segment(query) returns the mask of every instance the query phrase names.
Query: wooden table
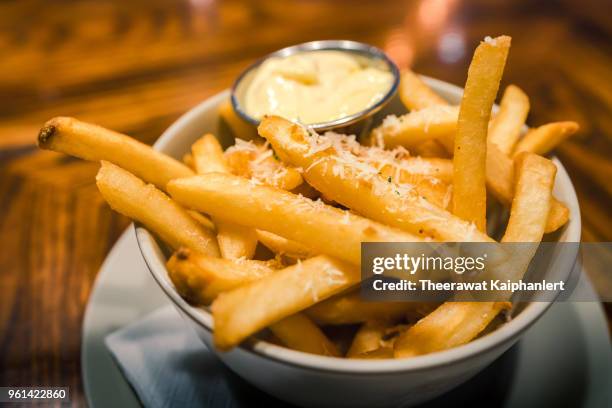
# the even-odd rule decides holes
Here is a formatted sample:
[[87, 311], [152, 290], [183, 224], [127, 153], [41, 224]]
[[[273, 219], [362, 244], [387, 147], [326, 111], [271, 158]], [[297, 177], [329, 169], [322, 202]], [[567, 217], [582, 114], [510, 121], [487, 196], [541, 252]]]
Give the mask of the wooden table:
[[171, 122], [194, 105], [230, 85], [237, 74], [254, 59], [283, 46], [315, 39], [347, 38], [379, 45], [402, 66], [412, 66], [418, 71], [462, 86], [473, 47], [486, 35], [509, 34], [514, 40], [503, 84], [517, 83], [532, 97], [531, 125], [572, 118], [582, 124], [580, 135], [557, 151], [573, 178], [582, 206], [583, 238], [590, 241], [612, 241], [612, 215], [609, 210], [612, 193], [612, 114], [612, 89], [611, 16], [600, 1], [514, 2], [462, 2], [457, 0], [387, 1], [267, 1], [161, 0], [54, 2], [27, 0], [0, 3], [0, 245], [0, 385], [70, 385], [74, 405], [84, 405], [79, 356], [83, 312], [98, 268], [129, 220], [110, 211], [94, 187], [97, 165], [38, 150], [35, 145], [37, 130], [45, 120], [57, 115], [70, 115], [124, 132], [151, 144]]

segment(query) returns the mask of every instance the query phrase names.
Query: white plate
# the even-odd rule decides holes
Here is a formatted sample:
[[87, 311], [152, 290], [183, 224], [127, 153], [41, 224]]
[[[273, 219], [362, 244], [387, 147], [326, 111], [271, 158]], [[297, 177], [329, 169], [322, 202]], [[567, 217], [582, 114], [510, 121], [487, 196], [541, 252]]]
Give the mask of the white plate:
[[[557, 303], [527, 332], [520, 342], [503, 357], [503, 367], [513, 367], [509, 372], [499, 372], [499, 377], [511, 376], [496, 384], [503, 384], [503, 389], [490, 391], [505, 395], [502, 406], [509, 407], [549, 406], [571, 406], [598, 407], [609, 406], [612, 399], [612, 353], [606, 320], [600, 305], [593, 302], [576, 303]], [[89, 407], [140, 407], [139, 402], [112, 359], [104, 344], [104, 339], [106, 335], [162, 306], [170, 304], [150, 275], [142, 259], [136, 242], [133, 228], [129, 228], [118, 241], [106, 259], [98, 275], [85, 313], [82, 342], [82, 376]], [[478, 385], [476, 378], [452, 392], [452, 396], [461, 399]], [[594, 296], [590, 283], [585, 280], [579, 289]], [[449, 398], [443, 397], [426, 405], [452, 402]], [[491, 375], [487, 368], [479, 378]], [[589, 298], [585, 293], [580, 298]]]

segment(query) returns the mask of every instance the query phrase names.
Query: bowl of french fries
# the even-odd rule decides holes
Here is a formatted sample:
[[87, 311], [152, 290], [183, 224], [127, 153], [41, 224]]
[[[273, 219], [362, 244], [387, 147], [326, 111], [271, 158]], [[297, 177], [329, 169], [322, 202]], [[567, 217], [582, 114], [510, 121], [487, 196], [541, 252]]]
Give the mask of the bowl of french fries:
[[575, 243], [580, 240], [580, 213], [573, 185], [559, 160], [547, 156], [555, 146], [578, 129], [574, 122], [556, 122], [529, 129], [525, 124], [530, 99], [514, 84], [505, 88], [499, 107], [493, 107], [510, 44], [509, 36], [483, 40], [475, 52], [464, 89], [408, 71], [402, 73], [398, 97], [375, 116], [372, 129], [362, 138], [330, 132], [320, 134], [307, 126], [275, 116], [265, 116], [257, 128], [242, 120], [232, 109], [228, 90], [199, 104], [173, 124], [151, 148], [127, 136], [71, 118], [53, 118], [39, 132], [39, 146], [102, 163], [96, 181], [101, 194], [113, 209], [134, 219], [140, 250], [155, 280], [203, 342], [233, 371], [259, 388], [283, 400], [303, 406], [394, 406], [415, 404], [436, 397], [472, 377], [506, 351], [546, 310], [550, 303], [536, 302], [521, 306], [506, 302], [370, 302], [359, 296], [361, 242], [539, 242], [543, 240]]

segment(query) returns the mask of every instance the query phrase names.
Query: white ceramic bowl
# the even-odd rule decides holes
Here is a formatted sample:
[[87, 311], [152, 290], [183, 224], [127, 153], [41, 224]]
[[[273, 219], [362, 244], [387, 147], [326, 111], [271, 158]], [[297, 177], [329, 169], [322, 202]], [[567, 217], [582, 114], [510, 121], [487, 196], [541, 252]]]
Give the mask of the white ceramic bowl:
[[[217, 352], [213, 344], [212, 331], [214, 326], [212, 316], [205, 310], [191, 306], [179, 296], [168, 277], [165, 266], [166, 256], [151, 234], [142, 227], [137, 227], [136, 232], [140, 248], [151, 273], [188, 323], [208, 347], [215, 352], [226, 365], [240, 376], [257, 387], [283, 400], [302, 406], [331, 406], [362, 407], [412, 405], [438, 396], [469, 379], [492, 362], [517, 341], [520, 337], [548, 308], [549, 303], [531, 303], [512, 320], [498, 329], [463, 346], [414, 358], [393, 360], [358, 360], [323, 357], [295, 351], [262, 341], [250, 340], [229, 352]], [[229, 97], [229, 92], [225, 91], [205, 101], [188, 112], [172, 125], [155, 144], [155, 148], [179, 159], [197, 138], [206, 132], [214, 132], [226, 146], [234, 143], [219, 126], [218, 106]], [[555, 160], [558, 170], [554, 192], [559, 199], [567, 204], [571, 212], [571, 220], [558, 234], [558, 241], [577, 242], [580, 238], [580, 213], [574, 189], [562, 164]], [[463, 89], [434, 79], [426, 79], [430, 86], [452, 103], [459, 103]], [[552, 267], [572, 267], [573, 258], [561, 257]]]

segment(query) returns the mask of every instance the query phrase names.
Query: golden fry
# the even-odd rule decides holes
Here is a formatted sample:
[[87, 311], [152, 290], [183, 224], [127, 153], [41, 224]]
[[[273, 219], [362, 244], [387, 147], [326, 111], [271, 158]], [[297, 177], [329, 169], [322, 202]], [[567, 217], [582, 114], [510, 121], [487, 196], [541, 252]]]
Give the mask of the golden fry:
[[229, 172], [229, 169], [225, 161], [223, 154], [223, 150], [216, 137], [210, 133], [204, 135], [193, 144], [191, 148], [194, 165], [197, 173], [200, 174], [212, 172]]
[[511, 39], [505, 35], [494, 39], [488, 38], [477, 47], [468, 71], [468, 76], [460, 108], [457, 130], [454, 144], [453, 209], [453, 214], [469, 222], [473, 222], [480, 231], [486, 231], [486, 167], [487, 145], [487, 130], [492, 107], [496, 96], [510, 46]]
[[219, 256], [219, 251], [216, 241], [212, 232], [206, 229], [184, 209], [161, 191], [152, 185], [148, 185], [132, 174], [111, 163], [103, 161], [96, 177], [96, 184], [103, 197], [114, 210], [130, 218], [143, 224], [151, 231], [172, 247], [176, 249], [183, 246], [210, 256]]
[[215, 232], [216, 228], [212, 221], [211, 222], [210, 218], [203, 214], [196, 211], [191, 210], [187, 210], [188, 213], [199, 223], [206, 229], [212, 231], [210, 232]]
[[535, 154], [524, 152], [515, 159], [517, 179], [514, 198], [512, 204], [509, 221], [502, 242], [540, 242], [545, 231], [546, 224], [551, 205], [552, 191], [556, 173], [556, 166], [549, 160]]
[[382, 346], [383, 338], [387, 329], [388, 329], [394, 325], [387, 321], [368, 321], [362, 325], [355, 335], [346, 356], [350, 358], [354, 358], [359, 355], [367, 353], [378, 349]]
[[441, 97], [425, 84], [419, 76], [411, 70], [408, 69], [403, 71], [402, 70], [399, 89], [400, 98], [405, 107], [409, 110], [417, 110], [430, 107], [436, 105], [448, 105], [448, 102]]
[[188, 177], [194, 174], [192, 170], [184, 164], [160, 152], [154, 150], [149, 146], [123, 134], [92, 124], [67, 117], [56, 117], [45, 123], [38, 136], [38, 146], [43, 149], [61, 152], [87, 160], [94, 161], [108, 161], [122, 168], [148, 183], [152, 183], [160, 189], [165, 190], [167, 182], [175, 178]]
[[347, 293], [338, 295], [317, 304], [311, 307], [304, 312], [317, 323], [323, 325], [337, 325], [361, 323], [367, 321], [379, 321], [383, 320], [392, 322], [400, 319], [410, 311], [419, 307], [420, 303], [416, 302], [372, 302], [362, 300], [359, 289]]
[[268, 185], [285, 190], [292, 190], [299, 187], [303, 184], [303, 179], [299, 171], [294, 168], [287, 166], [282, 162], [276, 159], [272, 150], [263, 146], [258, 146], [253, 143], [238, 142], [235, 146], [229, 148], [225, 154], [226, 159], [232, 170], [232, 173], [247, 178], [252, 178]]
[[506, 155], [510, 155], [521, 134], [522, 129], [525, 123], [530, 107], [529, 98], [520, 88], [514, 85], [509, 85], [505, 90], [500, 105], [499, 111], [491, 121], [489, 125], [488, 138], [489, 142], [494, 144], [498, 147], [500, 151]]
[[[514, 195], [514, 165], [511, 159], [499, 151], [495, 145], [489, 144], [487, 150], [487, 188], [502, 204], [510, 206]], [[545, 233], [550, 233], [555, 231], [567, 223], [569, 219], [569, 210], [565, 205], [553, 197], [550, 212], [547, 221]]]
[[273, 334], [284, 343], [284, 345], [292, 349], [313, 354], [336, 357], [340, 357], [340, 354], [336, 347], [318, 327], [307, 317], [300, 313], [298, 313], [281, 320], [273, 324], [269, 327]]
[[279, 271], [249, 284], [219, 295], [212, 305], [212, 309], [215, 325], [214, 335], [215, 345], [222, 350], [230, 349], [249, 336], [266, 327], [303, 310], [315, 303], [358, 283], [360, 278], [360, 273], [358, 268], [326, 256], [317, 256]]
[[547, 154], [569, 137], [578, 131], [579, 125], [575, 122], [567, 121], [565, 122], [556, 122], [547, 124], [531, 130], [517, 143], [514, 155], [515, 157], [522, 152], [529, 152], [541, 155]]
[[[452, 182], [453, 167], [452, 160], [443, 158], [434, 158], [412, 157], [399, 160], [400, 166], [399, 166], [403, 171], [400, 178], [408, 177], [407, 175], [422, 175], [437, 178], [446, 183]], [[404, 175], [404, 172], [408, 174]]]
[[[213, 219], [217, 230], [217, 238], [222, 257], [229, 259], [252, 258], [255, 252], [257, 244], [257, 239], [255, 231], [251, 228], [240, 225], [230, 223], [217, 219]], [[196, 170], [198, 174], [214, 172], [229, 173], [229, 169], [226, 163], [222, 148], [217, 138], [211, 134], [206, 134], [195, 142], [192, 146], [192, 153]]]
[[394, 356], [398, 358], [413, 357], [458, 346], [467, 343], [478, 335], [497, 315], [501, 310], [509, 308], [510, 304], [506, 302], [446, 302], [431, 313], [420, 320], [406, 331], [394, 343]]
[[418, 237], [333, 207], [318, 201], [314, 201], [276, 188], [255, 184], [241, 177], [216, 173], [209, 174], [173, 181], [167, 186], [173, 198], [185, 205], [216, 217], [222, 217], [227, 221], [271, 232], [307, 246], [317, 253], [328, 254], [355, 264], [360, 264], [361, 242], [377, 241], [386, 242], [405, 242], [420, 241]]
[[210, 304], [220, 293], [228, 291], [271, 274], [276, 271], [270, 262], [250, 260], [232, 260], [212, 257], [191, 251], [186, 248], [180, 248], [167, 262], [168, 274], [181, 296], [193, 303], [203, 305]]
[[274, 253], [298, 259], [305, 259], [315, 255], [312, 251], [305, 246], [297, 242], [289, 240], [278, 235], [262, 230], [256, 230], [258, 241], [260, 242]]

